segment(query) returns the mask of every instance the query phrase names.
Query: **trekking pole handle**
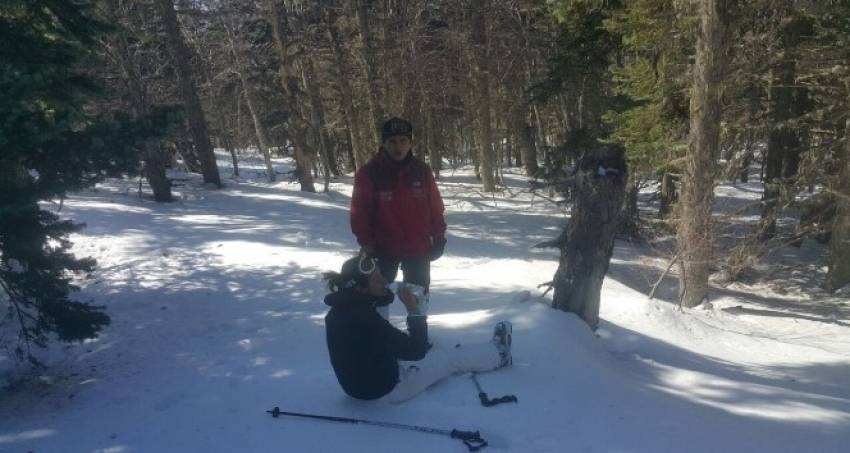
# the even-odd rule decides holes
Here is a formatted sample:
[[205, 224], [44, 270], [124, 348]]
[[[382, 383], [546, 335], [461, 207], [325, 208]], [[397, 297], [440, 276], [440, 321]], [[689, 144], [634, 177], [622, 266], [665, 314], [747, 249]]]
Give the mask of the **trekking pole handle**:
[[478, 451], [487, 446], [488, 444], [480, 435], [480, 431], [464, 431], [453, 429], [450, 434], [450, 437], [462, 440], [470, 452]]

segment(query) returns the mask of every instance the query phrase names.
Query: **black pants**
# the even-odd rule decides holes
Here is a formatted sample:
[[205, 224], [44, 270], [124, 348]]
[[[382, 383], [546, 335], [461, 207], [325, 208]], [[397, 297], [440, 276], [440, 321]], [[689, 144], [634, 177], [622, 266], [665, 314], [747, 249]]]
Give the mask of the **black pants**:
[[378, 266], [386, 280], [389, 282], [395, 281], [400, 266], [404, 275], [402, 280], [406, 283], [410, 283], [419, 285], [429, 289], [430, 282], [430, 260], [428, 256], [395, 257], [378, 255]]

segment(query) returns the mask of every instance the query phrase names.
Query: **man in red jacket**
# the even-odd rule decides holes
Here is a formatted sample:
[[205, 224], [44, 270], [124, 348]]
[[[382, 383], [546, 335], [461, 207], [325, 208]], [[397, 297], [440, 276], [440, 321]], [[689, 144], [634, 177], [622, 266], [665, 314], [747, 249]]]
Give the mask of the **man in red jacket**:
[[378, 267], [389, 282], [395, 281], [400, 265], [404, 275], [403, 281], [428, 288], [430, 284], [430, 261], [436, 260], [442, 255], [446, 242], [445, 235], [446, 227], [443, 202], [430, 167], [411, 153], [413, 127], [408, 121], [398, 118], [392, 118], [383, 124], [381, 132], [382, 145], [378, 153], [356, 173], [351, 205], [351, 228], [361, 247], [361, 253], [378, 259]]

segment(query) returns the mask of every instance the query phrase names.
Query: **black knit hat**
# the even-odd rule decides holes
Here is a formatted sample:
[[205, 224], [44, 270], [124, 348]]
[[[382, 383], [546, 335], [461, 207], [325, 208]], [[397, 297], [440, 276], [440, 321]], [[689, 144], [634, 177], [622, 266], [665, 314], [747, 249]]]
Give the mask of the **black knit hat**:
[[355, 287], [365, 287], [369, 285], [369, 277], [376, 268], [376, 260], [360, 255], [346, 261], [342, 267], [339, 275], [339, 279], [337, 283], [340, 289], [349, 289]]
[[381, 131], [381, 139], [382, 143], [391, 137], [399, 135], [409, 137], [407, 138], [412, 139], [413, 127], [411, 123], [403, 119], [396, 117], [388, 119], [382, 126]]

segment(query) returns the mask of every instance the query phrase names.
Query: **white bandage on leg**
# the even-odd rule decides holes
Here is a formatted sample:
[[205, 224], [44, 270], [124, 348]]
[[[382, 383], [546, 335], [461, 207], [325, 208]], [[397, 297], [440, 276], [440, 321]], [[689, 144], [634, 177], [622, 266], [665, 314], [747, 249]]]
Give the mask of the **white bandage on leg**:
[[405, 401], [415, 396], [442, 379], [452, 375], [470, 372], [481, 372], [492, 371], [498, 367], [501, 359], [498, 351], [493, 344], [489, 343], [457, 345], [457, 347], [434, 345], [422, 360], [415, 362], [400, 362], [399, 381], [390, 393], [380, 399], [385, 402], [398, 403]]

